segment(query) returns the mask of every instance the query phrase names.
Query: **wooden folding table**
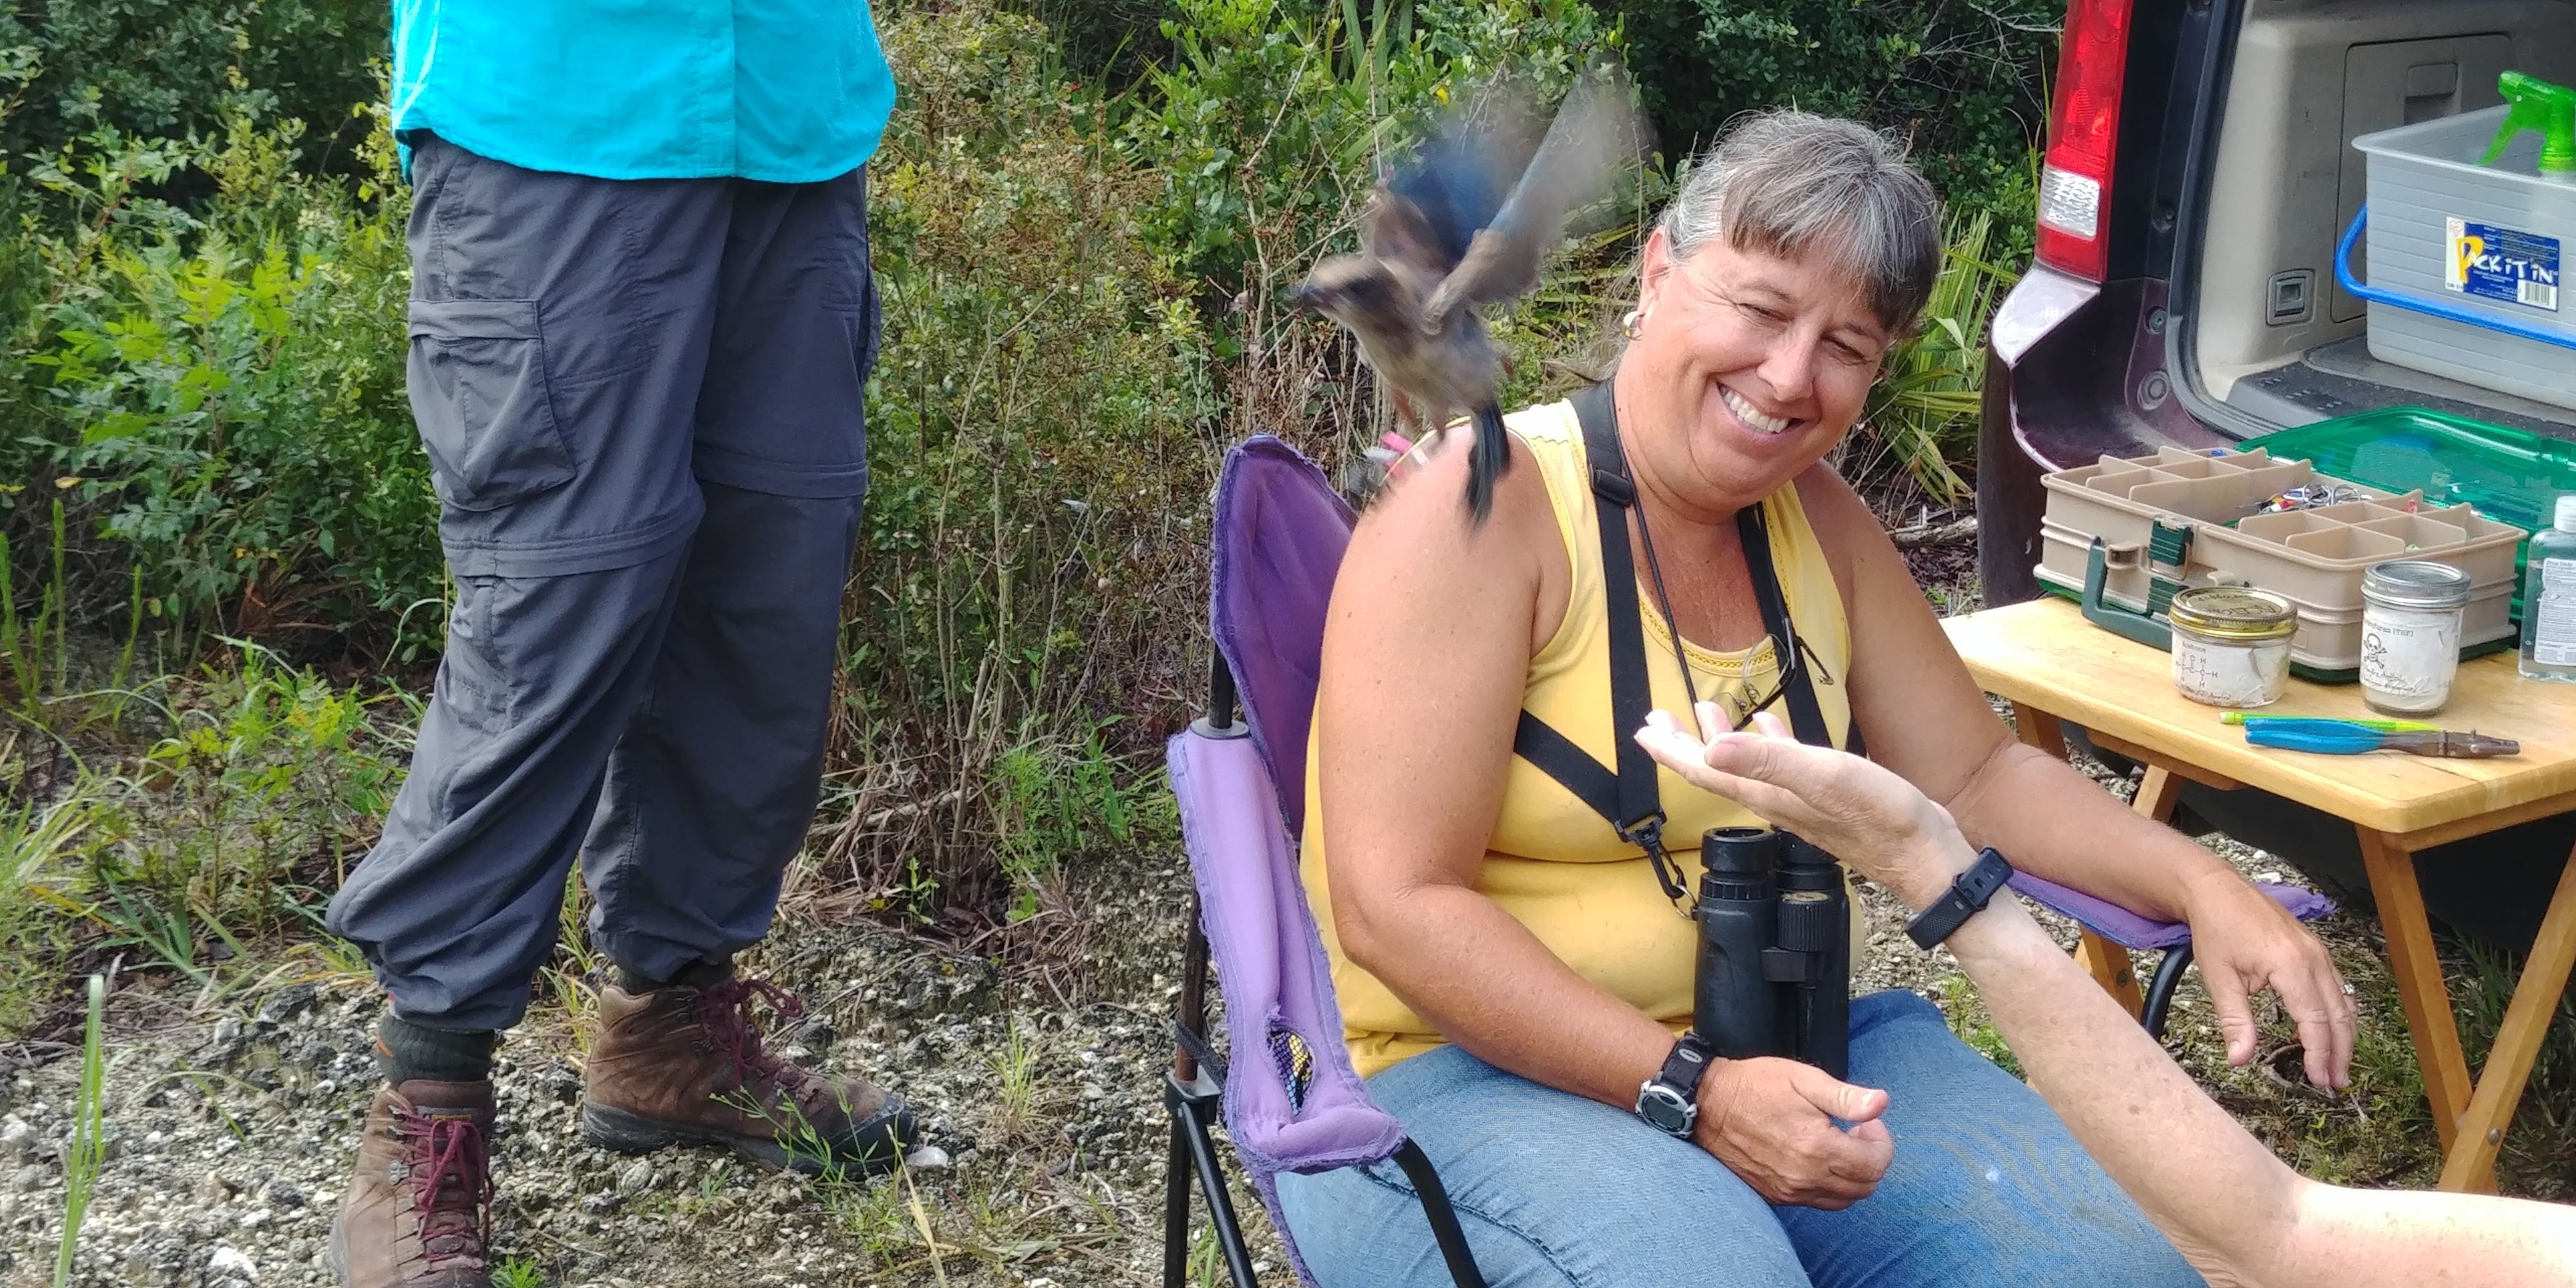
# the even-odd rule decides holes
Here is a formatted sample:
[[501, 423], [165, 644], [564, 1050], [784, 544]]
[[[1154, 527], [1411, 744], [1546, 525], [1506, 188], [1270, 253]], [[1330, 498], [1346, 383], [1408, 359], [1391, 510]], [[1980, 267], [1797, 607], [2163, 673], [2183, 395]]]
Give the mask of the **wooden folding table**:
[[[2519, 739], [2520, 756], [2458, 761], [2390, 752], [2337, 756], [2253, 747], [2212, 708], [2184, 699], [2171, 684], [2169, 654], [2090, 625], [2071, 603], [2047, 598], [1947, 620], [1949, 637], [1983, 688], [2014, 703], [2022, 739], [2063, 757], [2060, 720], [2080, 725], [2097, 744], [2148, 766], [2133, 803], [2141, 814], [2168, 818], [2184, 781], [2259, 788], [2352, 822], [2357, 832], [2394, 973], [2445, 1157], [2442, 1189], [2492, 1190], [2494, 1158], [2576, 959], [2576, 861], [2559, 880], [2482, 1073], [2474, 1082], [2468, 1070], [2411, 857], [2418, 851], [2576, 808], [2576, 686], [2523, 680], [2510, 653], [2463, 663], [2439, 724]], [[2266, 714], [2353, 718], [2370, 716], [2357, 686], [2322, 686], [2293, 679], [2287, 696]], [[2089, 935], [2078, 951], [2098, 979], [2135, 1009], [2137, 992], [2124, 949]]]

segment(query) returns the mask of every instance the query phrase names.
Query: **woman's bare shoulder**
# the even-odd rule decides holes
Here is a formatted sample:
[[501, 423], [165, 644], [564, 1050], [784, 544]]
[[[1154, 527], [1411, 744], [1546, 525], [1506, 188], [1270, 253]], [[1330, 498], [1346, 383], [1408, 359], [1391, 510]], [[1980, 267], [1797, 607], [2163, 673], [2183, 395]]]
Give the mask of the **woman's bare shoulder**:
[[[1445, 619], [1475, 622], [1483, 630], [1528, 623], [1552, 583], [1561, 617], [1564, 554], [1545, 480], [1527, 443], [1510, 436], [1511, 463], [1497, 483], [1492, 511], [1482, 525], [1472, 522], [1465, 504], [1469, 452], [1463, 428], [1409, 457], [1361, 515], [1336, 588], [1336, 619], [1353, 612], [1390, 623]], [[1558, 567], [1547, 567], [1551, 551]]]
[[1858, 571], [1883, 559], [1901, 562], [1877, 517], [1831, 465], [1821, 460], [1800, 473], [1793, 482], [1802, 508], [1849, 607], [1861, 580]]

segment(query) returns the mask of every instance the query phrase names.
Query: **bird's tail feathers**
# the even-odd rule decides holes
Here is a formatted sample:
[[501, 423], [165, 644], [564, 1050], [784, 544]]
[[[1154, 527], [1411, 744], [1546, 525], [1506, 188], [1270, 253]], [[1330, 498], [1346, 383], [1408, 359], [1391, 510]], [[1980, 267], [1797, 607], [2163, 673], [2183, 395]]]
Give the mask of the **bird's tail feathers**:
[[1511, 458], [1507, 435], [1498, 404], [1489, 401], [1476, 409], [1473, 419], [1474, 432], [1465, 500], [1472, 526], [1481, 526], [1490, 515], [1497, 480], [1508, 470]]

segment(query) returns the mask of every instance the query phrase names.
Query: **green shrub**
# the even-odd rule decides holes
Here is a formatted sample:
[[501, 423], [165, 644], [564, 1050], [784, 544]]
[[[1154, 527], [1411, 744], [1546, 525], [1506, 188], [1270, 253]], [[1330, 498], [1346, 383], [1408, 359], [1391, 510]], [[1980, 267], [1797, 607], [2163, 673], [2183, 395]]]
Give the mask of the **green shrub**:
[[905, 95], [872, 171], [872, 236], [885, 314], [884, 348], [868, 404], [873, 477], [864, 540], [850, 595], [846, 725], [837, 768], [910, 806], [853, 842], [852, 858], [913, 902], [988, 906], [1011, 897], [997, 854], [1013, 776], [1002, 761], [1031, 731], [1082, 729], [1127, 712], [1158, 712], [1172, 700], [1170, 663], [1196, 632], [1204, 501], [1213, 481], [1215, 402], [1203, 329], [1180, 280], [1143, 232], [1157, 183], [1101, 141], [1105, 106], [1064, 74], [1040, 25], [975, 3], [934, 11], [908, 10], [880, 28]]
[[1156, 175], [1164, 192], [1147, 214], [1147, 229], [1190, 280], [1211, 286], [1220, 302], [1249, 286], [1272, 285], [1299, 272], [1354, 215], [1381, 162], [1391, 161], [1435, 120], [1434, 113], [1487, 77], [1506, 68], [1544, 101], [1559, 95], [1579, 70], [1619, 59], [1617, 38], [1581, 0], [1371, 2], [1364, 15], [1359, 0], [1314, 5], [1268, 0], [1175, 0], [1175, 14], [1161, 29], [1175, 52], [1135, 93], [1119, 145], [1137, 167]]
[[1200, 690], [1207, 501], [1222, 448], [1253, 427], [1331, 443], [1348, 427], [1295, 405], [1267, 414], [1285, 372], [1329, 333], [1236, 297], [1272, 295], [1348, 226], [1380, 160], [1407, 144], [1449, 97], [1507, 64], [1551, 96], [1587, 61], [1616, 57], [1610, 34], [1573, 0], [1295, 5], [1262, 0], [1182, 0], [1162, 29], [1172, 57], [1115, 100], [1077, 82], [1047, 28], [974, 2], [902, 12], [880, 27], [904, 94], [874, 170], [872, 229], [886, 311], [885, 346], [869, 405], [873, 481], [863, 557], [852, 588], [846, 719], [837, 762], [851, 817], [827, 824], [826, 862], [850, 861], [870, 887], [919, 914], [947, 906], [1033, 908], [1035, 890], [1084, 849], [1143, 841], [1124, 816], [1152, 780], [1150, 751]]
[[1988, 320], [2017, 275], [1996, 263], [1992, 216], [1982, 210], [1949, 215], [1943, 229], [1943, 267], [1915, 331], [1890, 349], [1854, 434], [1865, 441], [1856, 454], [1846, 448], [1845, 473], [1858, 484], [1883, 486], [1892, 474], [1902, 473], [1926, 498], [1950, 507], [1968, 502], [1974, 490], [1961, 471], [1972, 468]]
[[[49, 374], [38, 434], [19, 439], [12, 466], [22, 479], [75, 479], [84, 514], [111, 545], [105, 580], [125, 582], [123, 562], [138, 568], [151, 617], [183, 631], [268, 635], [292, 625], [434, 650], [441, 614], [411, 613], [405, 638], [392, 639], [409, 608], [442, 595], [434, 500], [403, 392], [403, 304], [409, 275], [401, 235], [409, 194], [395, 179], [381, 121], [364, 152], [376, 175], [361, 187], [299, 171], [299, 124], [262, 128], [237, 115], [217, 142], [187, 147], [103, 132], [51, 159], [36, 175], [79, 220], [68, 234], [41, 241], [52, 278], [32, 365]], [[185, 170], [205, 176], [215, 191], [195, 214], [144, 196], [155, 179]]]
[[[1331, 464], [1375, 435], [1374, 386], [1329, 326], [1281, 312], [1279, 291], [1325, 250], [1347, 245], [1371, 179], [1462, 93], [1505, 68], [1548, 99], [1584, 67], [1629, 58], [1662, 111], [1668, 151], [1689, 136], [1674, 104], [1717, 110], [1683, 80], [1674, 41], [1637, 36], [1679, 13], [1725, 37], [1695, 55], [1749, 101], [1787, 99], [1921, 128], [1935, 175], [1973, 187], [2024, 154], [1999, 122], [2026, 91], [2022, 33], [1974, 55], [1896, 39], [1906, 7], [1733, 6], [1804, 27], [1725, 28], [1714, 7], [1630, 8], [1623, 29], [1577, 0], [1187, 0], [1039, 5], [1074, 36], [985, 0], [887, 6], [878, 20], [902, 93], [873, 173], [871, 230], [886, 313], [883, 355], [868, 397], [873, 486], [845, 616], [845, 661], [820, 859], [909, 914], [1018, 908], [1084, 850], [1156, 840], [1152, 750], [1201, 690], [1206, 503], [1223, 447], [1252, 431], [1282, 432]], [[132, 606], [180, 659], [220, 635], [416, 659], [436, 652], [445, 602], [434, 498], [403, 394], [406, 188], [395, 178], [381, 111], [348, 121], [382, 41], [381, 0], [57, 0], [0, 51], [0, 210], [21, 217], [0, 244], [0, 302], [18, 322], [0, 362], [0, 527], [15, 554], [25, 639], [50, 638], [55, 674], [17, 697], [30, 713], [66, 691], [64, 637], [121, 638]], [[187, 841], [144, 838], [217, 808], [165, 786], [200, 782], [255, 802], [280, 762], [210, 755], [194, 725], [162, 750], [153, 800], [109, 791], [81, 838], [100, 885], [70, 898], [133, 941], [185, 942], [235, 918], [251, 886], [359, 844], [368, 812], [340, 796], [271, 837], [228, 814]], [[1561, 259], [1535, 296], [1497, 318], [1515, 403], [1555, 394], [1583, 373], [1623, 295], [1655, 176], [1620, 220]], [[1973, 329], [1931, 337], [1913, 365], [1927, 407], [1962, 395]], [[1875, 43], [1841, 61], [1799, 43], [1855, 33]], [[1931, 82], [1962, 90], [1965, 109], [1933, 120]]]
[[1678, 156], [1713, 139], [1730, 117], [1744, 111], [1785, 105], [1860, 119], [1911, 137], [1914, 157], [1952, 203], [1996, 211], [2009, 231], [2024, 228], [2032, 197], [2026, 155], [2046, 119], [2045, 77], [2051, 73], [2063, 0], [2002, 0], [1968, 5], [1939, 0], [1607, 0], [1626, 25], [1630, 62], [1669, 154]]
[[352, 120], [353, 108], [381, 99], [369, 62], [387, 56], [390, 7], [385, 0], [45, 0], [7, 3], [0, 41], [0, 84], [10, 85], [11, 106], [0, 123], [0, 150], [17, 156], [50, 154], [103, 128], [140, 137], [218, 136], [235, 113], [249, 108], [306, 124], [316, 137], [338, 138], [337, 160], [352, 161], [366, 122]]

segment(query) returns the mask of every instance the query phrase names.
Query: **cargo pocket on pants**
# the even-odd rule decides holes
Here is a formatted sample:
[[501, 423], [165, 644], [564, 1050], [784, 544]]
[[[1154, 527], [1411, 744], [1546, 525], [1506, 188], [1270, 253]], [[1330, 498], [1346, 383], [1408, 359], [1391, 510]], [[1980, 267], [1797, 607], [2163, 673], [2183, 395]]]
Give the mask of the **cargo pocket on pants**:
[[409, 393], [422, 441], [433, 465], [433, 480], [442, 502], [466, 511], [492, 510], [559, 486], [574, 478], [575, 461], [553, 411], [535, 300], [412, 301], [409, 307]]

